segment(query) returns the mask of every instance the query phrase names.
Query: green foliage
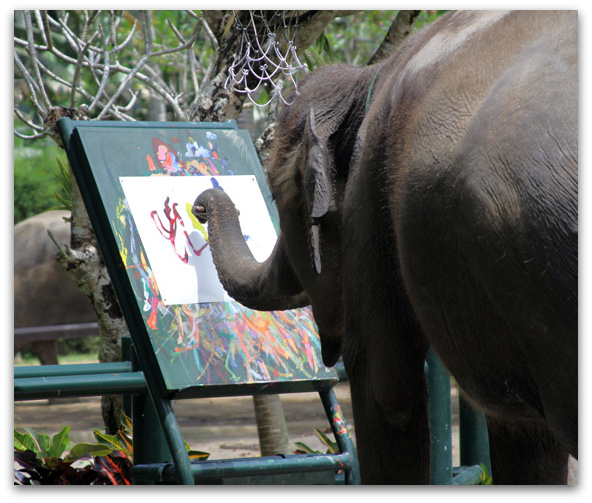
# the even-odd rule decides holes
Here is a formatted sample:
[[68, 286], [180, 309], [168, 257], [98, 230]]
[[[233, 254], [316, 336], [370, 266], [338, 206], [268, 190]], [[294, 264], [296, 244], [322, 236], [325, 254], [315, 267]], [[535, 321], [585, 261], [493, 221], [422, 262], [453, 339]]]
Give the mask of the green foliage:
[[422, 10], [414, 26], [415, 30], [419, 29], [425, 25], [436, 20], [437, 18], [446, 13], [450, 11], [446, 10]]
[[492, 485], [493, 483], [491, 474], [488, 473], [487, 467], [483, 464], [481, 463], [480, 465], [483, 471], [483, 477], [480, 485]]
[[316, 68], [330, 64], [334, 64], [337, 60], [337, 57], [331, 46], [331, 42], [324, 31], [317, 39], [313, 45], [306, 50], [303, 56], [309, 70], [312, 71]]
[[53, 210], [63, 210], [71, 212], [72, 208], [72, 185], [68, 163], [61, 161], [59, 157], [56, 157], [56, 162], [58, 166], [58, 172], [53, 174], [60, 188], [57, 192], [54, 192], [54, 196], [59, 204], [51, 208]]
[[[363, 11], [354, 15], [337, 18], [329, 24], [315, 42], [304, 54], [304, 60], [311, 71], [318, 67], [339, 62], [354, 65], [363, 65], [367, 63], [384, 38], [396, 16], [398, 11]], [[433, 21], [448, 11], [443, 10], [429, 11], [422, 10], [414, 26], [414, 31]]]
[[[14, 428], [14, 479], [16, 485], [70, 485], [74, 484], [97, 485], [127, 485], [131, 483], [130, 470], [133, 465], [133, 435], [131, 419], [123, 413], [121, 423], [123, 428], [115, 435], [108, 435], [97, 429], [92, 430], [98, 444], [79, 443], [71, 447], [69, 436], [70, 427], [66, 426], [58, 433], [51, 438], [47, 435], [28, 428], [23, 433]], [[185, 447], [191, 460], [207, 460], [209, 453], [191, 450], [186, 442]]]
[[62, 430], [51, 438], [47, 435], [28, 428], [23, 432], [14, 429], [14, 485], [72, 485], [76, 484], [95, 485], [128, 485], [132, 482], [128, 473], [133, 463], [123, 453], [103, 444], [79, 443], [70, 448], [71, 444], [69, 437], [70, 428], [66, 425]]
[[68, 339], [58, 339], [56, 343], [56, 348], [58, 356], [63, 356], [81, 354], [90, 354], [97, 355], [101, 344], [101, 338], [98, 336], [90, 336]]
[[[60, 165], [56, 163], [57, 154], [60, 149], [49, 139], [32, 142], [15, 137], [14, 142], [14, 224], [30, 217], [48, 210], [56, 206], [56, 196], [61, 204], [69, 198], [69, 194], [60, 179], [63, 175], [60, 171]], [[60, 160], [59, 163], [64, 167], [64, 162]]]
[[123, 413], [121, 423], [123, 429], [118, 431], [116, 435], [109, 435], [97, 429], [93, 429], [93, 435], [99, 444], [113, 450], [118, 450], [122, 452], [133, 462], [133, 455], [132, 426], [131, 419]]
[[[307, 52], [317, 53], [321, 60], [328, 64], [340, 62], [355, 65], [365, 65], [384, 38], [392, 22], [396, 18], [397, 11], [376, 11], [363, 11], [354, 15], [337, 18], [326, 27], [323, 33]], [[311, 70], [315, 68], [308, 66]]]
[[326, 452], [324, 453], [318, 450], [312, 448], [303, 442], [294, 442], [297, 447], [293, 454], [328, 454], [337, 453], [339, 450], [337, 443], [329, 438], [324, 432], [318, 429], [314, 429], [317, 435], [322, 444], [326, 446], [327, 448]]

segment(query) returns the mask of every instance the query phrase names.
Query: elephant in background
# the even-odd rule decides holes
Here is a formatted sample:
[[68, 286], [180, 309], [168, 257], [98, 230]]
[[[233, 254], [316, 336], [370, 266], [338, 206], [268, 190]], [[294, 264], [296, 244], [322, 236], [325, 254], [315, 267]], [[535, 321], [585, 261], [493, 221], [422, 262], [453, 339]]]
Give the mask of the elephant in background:
[[320, 334], [324, 363], [332, 367], [342, 353], [351, 388], [357, 446], [363, 484], [426, 484], [429, 480], [429, 442], [424, 364], [427, 347], [433, 346], [469, 401], [487, 416], [494, 484], [566, 484], [568, 455], [578, 456], [578, 144], [578, 16], [576, 11], [461, 11], [448, 14], [408, 37], [393, 57], [372, 67], [327, 66], [312, 73], [300, 84], [300, 93], [279, 118], [268, 166], [268, 178], [280, 216], [281, 231], [271, 256], [261, 264], [254, 260], [244, 240], [233, 203], [220, 189], [210, 189], [197, 197], [192, 212], [208, 226], [211, 250], [222, 283], [231, 296], [251, 309], [280, 310], [311, 305]]
[[[69, 211], [49, 211], [29, 218], [15, 225], [14, 230], [14, 328], [96, 322], [96, 316], [89, 299], [80, 291], [75, 283], [56, 260], [57, 247], [46, 231], [51, 231], [56, 239], [66, 244], [70, 242], [70, 224], [64, 221], [64, 217], [70, 217]], [[38, 341], [30, 344], [31, 350], [39, 359], [42, 364], [58, 364], [55, 341]], [[15, 335], [14, 352], [22, 350], [26, 343], [21, 341]]]

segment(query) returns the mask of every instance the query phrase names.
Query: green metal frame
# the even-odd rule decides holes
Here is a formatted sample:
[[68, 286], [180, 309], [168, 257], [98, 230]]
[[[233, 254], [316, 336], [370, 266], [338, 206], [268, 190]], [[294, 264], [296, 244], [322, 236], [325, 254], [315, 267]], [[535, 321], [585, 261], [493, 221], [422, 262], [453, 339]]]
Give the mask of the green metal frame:
[[453, 467], [452, 460], [452, 429], [450, 376], [434, 350], [430, 348], [427, 355], [425, 369], [428, 393], [428, 409], [429, 415], [431, 460], [430, 485], [479, 485], [484, 477], [483, 467], [491, 474], [487, 429], [484, 415], [474, 410], [461, 396], [459, 400], [460, 462], [460, 467]]
[[[271, 483], [325, 483], [330, 482], [356, 484], [360, 482], [355, 451], [349, 433], [336, 429], [340, 415], [339, 406], [332, 389], [319, 392], [323, 404], [341, 451], [340, 455], [279, 456], [248, 459], [189, 462], [169, 399], [156, 395], [150, 395], [144, 372], [137, 370], [129, 359], [136, 360], [128, 337], [122, 341], [124, 361], [120, 363], [57, 365], [14, 368], [14, 400], [24, 400], [59, 397], [88, 396], [121, 393], [133, 395], [124, 407], [133, 419], [135, 465], [132, 471], [136, 483], [192, 484], [196, 481], [211, 484], [218, 484], [228, 480], [243, 483], [255, 483], [264, 479]], [[450, 386], [448, 374], [434, 351], [430, 349], [426, 361], [426, 370], [431, 439], [431, 485], [476, 485], [482, 482], [484, 474], [482, 465], [491, 473], [487, 432], [484, 416], [473, 409], [460, 398], [460, 467], [452, 467], [452, 432]], [[317, 471], [331, 471], [348, 466], [353, 468], [343, 476], [338, 476], [334, 479], [295, 478], [277, 477], [295, 472], [313, 474]]]

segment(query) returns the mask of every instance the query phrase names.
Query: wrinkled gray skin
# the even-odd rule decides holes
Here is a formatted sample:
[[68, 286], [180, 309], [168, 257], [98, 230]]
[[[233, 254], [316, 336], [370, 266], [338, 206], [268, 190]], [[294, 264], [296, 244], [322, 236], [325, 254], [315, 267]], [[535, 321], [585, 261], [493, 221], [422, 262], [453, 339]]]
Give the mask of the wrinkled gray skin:
[[[566, 484], [568, 453], [578, 456], [577, 167], [578, 105], [577, 12], [454, 12], [408, 38], [398, 53], [377, 68], [327, 67], [312, 73], [301, 86], [300, 95], [279, 120], [269, 166], [269, 180], [280, 214], [281, 232], [274, 252], [264, 264], [255, 263], [245, 244], [232, 203], [220, 190], [208, 190], [195, 199], [194, 214], [209, 224], [210, 247], [222, 282], [232, 297], [254, 309], [286, 309], [311, 304], [321, 337], [324, 363], [332, 366], [341, 353], [350, 379], [357, 445], [363, 483], [425, 484], [429, 479], [429, 444], [423, 364], [427, 347], [432, 344], [471, 402], [486, 413], [490, 435], [493, 478], [496, 484]], [[369, 109], [366, 104], [374, 77]]]
[[[70, 224], [64, 221], [62, 217], [69, 217], [69, 211], [49, 211], [29, 218], [14, 226], [14, 328], [95, 322], [96, 316], [89, 299], [81, 292], [75, 283], [56, 260], [57, 247], [46, 232], [50, 229], [56, 239], [67, 245], [70, 241]], [[32, 351], [42, 364], [58, 364], [55, 341], [38, 341], [30, 345]], [[20, 351], [26, 345], [15, 336], [14, 351]]]

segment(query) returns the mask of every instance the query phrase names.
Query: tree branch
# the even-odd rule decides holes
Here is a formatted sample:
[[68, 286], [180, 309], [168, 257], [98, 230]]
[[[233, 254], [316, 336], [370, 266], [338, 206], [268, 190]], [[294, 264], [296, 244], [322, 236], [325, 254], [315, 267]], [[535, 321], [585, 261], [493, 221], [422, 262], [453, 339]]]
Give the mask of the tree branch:
[[386, 59], [395, 52], [404, 39], [409, 35], [421, 11], [417, 10], [400, 10], [388, 31], [382, 43], [368, 62], [368, 66], [374, 64]]

